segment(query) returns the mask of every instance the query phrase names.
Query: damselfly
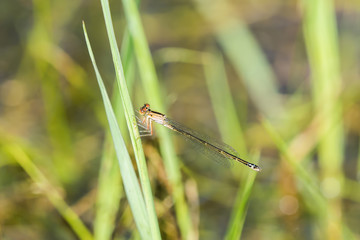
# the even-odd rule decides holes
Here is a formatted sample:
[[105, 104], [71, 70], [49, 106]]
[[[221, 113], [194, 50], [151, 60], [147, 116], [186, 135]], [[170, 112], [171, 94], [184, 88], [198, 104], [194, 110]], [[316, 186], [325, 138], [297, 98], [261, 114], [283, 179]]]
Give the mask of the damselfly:
[[139, 112], [144, 118], [142, 121], [142, 123], [148, 132], [147, 136], [153, 134], [152, 122], [155, 122], [164, 126], [176, 132], [193, 141], [198, 143], [208, 150], [213, 152], [216, 156], [220, 158], [227, 159], [227, 161], [234, 160], [239, 162], [256, 171], [261, 171], [260, 167], [241, 158], [237, 156], [237, 152], [230, 147], [230, 146], [206, 136], [200, 134], [194, 131], [187, 128], [167, 117], [163, 114], [155, 111], [152, 111], [149, 104], [145, 104], [140, 108]]

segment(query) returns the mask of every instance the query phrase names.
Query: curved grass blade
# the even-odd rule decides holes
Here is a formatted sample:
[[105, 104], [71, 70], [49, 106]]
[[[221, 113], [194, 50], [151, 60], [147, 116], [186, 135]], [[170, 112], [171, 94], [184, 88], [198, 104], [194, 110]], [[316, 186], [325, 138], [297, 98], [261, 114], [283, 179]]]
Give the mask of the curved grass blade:
[[[147, 100], [152, 103], [161, 111], [165, 110], [164, 102], [161, 96], [162, 91], [157, 78], [155, 68], [151, 56], [149, 47], [146, 39], [139, 12], [135, 1], [131, 0], [123, 0], [124, 11], [129, 31], [133, 41], [135, 55], [139, 66], [141, 67], [140, 72], [142, 83], [147, 88], [146, 95]], [[160, 142], [160, 148], [164, 161], [165, 168], [169, 177], [173, 190], [172, 195], [175, 202], [175, 208], [177, 220], [181, 233], [183, 239], [188, 239], [194, 236], [189, 210], [184, 195], [184, 188], [182, 183], [181, 174], [178, 161], [172, 140], [169, 133], [167, 133], [166, 129], [160, 128], [157, 131]]]
[[[112, 238], [112, 234], [115, 227], [115, 220], [119, 207], [119, 199], [123, 198], [124, 196], [120, 173], [118, 169], [118, 164], [116, 158], [115, 152], [112, 146], [112, 140], [111, 133], [107, 130], [105, 138], [100, 170], [99, 172], [98, 191], [96, 203], [96, 213], [94, 223], [94, 235], [96, 240], [109, 240]], [[134, 80], [133, 74], [134, 72], [133, 50], [129, 35], [126, 30], [122, 42], [121, 51], [123, 60], [122, 60], [125, 76], [127, 80], [129, 91], [131, 91]], [[126, 129], [126, 122], [119, 92], [115, 81], [111, 101], [113, 102], [115, 115], [118, 120], [119, 124], [121, 130]], [[127, 144], [129, 139], [128, 136], [122, 136]], [[111, 196], [109, 196], [109, 192], [111, 192]]]
[[[241, 239], [242, 230], [245, 222], [245, 219], [247, 211], [247, 206], [255, 179], [256, 177], [256, 173], [252, 171], [250, 171], [246, 179], [244, 187], [238, 190], [238, 192], [234, 206], [233, 211], [232, 209], [231, 217], [225, 238], [227, 240], [237, 239]], [[253, 157], [252, 159], [256, 159], [255, 163], [257, 163], [260, 156], [260, 154], [257, 154], [257, 157]]]
[[[248, 158], [246, 147], [246, 143], [240, 120], [237, 116], [235, 105], [231, 96], [231, 92], [229, 86], [224, 63], [220, 53], [213, 50], [211, 55], [208, 54], [205, 62], [204, 67], [207, 84], [218, 125], [223, 138], [235, 143], [234, 147], [241, 150], [242, 155]], [[241, 182], [245, 182], [245, 185], [239, 184], [234, 205], [231, 212], [231, 217], [226, 232], [225, 239], [241, 239], [241, 236], [247, 213], [247, 206], [255, 178], [255, 173], [248, 173], [246, 176], [242, 174], [235, 174]], [[255, 160], [251, 157], [251, 161]], [[259, 158], [258, 155], [255, 159]]]
[[96, 64], [92, 51], [91, 46], [89, 41], [84, 22], [83, 27], [86, 41], [90, 57], [91, 58], [96, 75], [103, 99], [104, 104], [106, 113], [110, 128], [116, 152], [117, 157], [119, 162], [121, 174], [123, 181], [125, 190], [134, 218], [138, 231], [139, 229], [140, 234], [143, 239], [149, 239], [149, 236], [151, 236], [151, 226], [149, 222], [149, 217], [147, 213], [144, 199], [129, 155], [127, 150], [116, 120], [112, 107], [104, 85]]
[[256, 105], [264, 115], [273, 118], [278, 117], [283, 111], [282, 103], [278, 93], [275, 79], [275, 75], [272, 70], [256, 39], [246, 25], [235, 15], [229, 14], [225, 20], [220, 18], [224, 15], [214, 15], [214, 6], [219, 7], [225, 12], [233, 13], [232, 7], [228, 0], [218, 1], [212, 0], [208, 1], [200, 0], [194, 0], [200, 12], [214, 27], [214, 32], [218, 42], [224, 50], [226, 55], [233, 65], [238, 75], [242, 77], [250, 96]]
[[112, 140], [111, 133], [107, 131], [105, 139], [104, 146], [99, 173], [98, 186], [96, 204], [96, 213], [94, 223], [94, 236], [96, 240], [110, 240], [115, 227], [115, 220], [119, 207], [119, 202], [124, 196], [120, 173], [118, 169], [118, 164], [116, 160], [116, 156], [114, 150], [112, 146]]
[[44, 193], [49, 200], [54, 206], [62, 216], [77, 235], [81, 239], [85, 240], [89, 240], [93, 239], [93, 237], [89, 230], [85, 227], [84, 223], [80, 220], [78, 215], [70, 208], [56, 189], [49, 181], [46, 177], [36, 166], [30, 158], [24, 151], [21, 147], [15, 144], [8, 144], [4, 146], [5, 151], [9, 153], [18, 163], [25, 171], [30, 177]]
[[[303, 1], [304, 11], [303, 29], [304, 29], [305, 42], [311, 70], [312, 87], [314, 108], [316, 113], [321, 113], [321, 124], [317, 130], [318, 135], [322, 135], [326, 133], [328, 137], [320, 139], [317, 151], [318, 155], [318, 160], [321, 173], [320, 175], [324, 185], [325, 179], [331, 179], [340, 185], [339, 194], [343, 191], [343, 180], [345, 176], [342, 170], [344, 158], [345, 146], [344, 138], [345, 138], [342, 104], [343, 104], [341, 95], [342, 85], [337, 28], [337, 14], [333, 1], [325, 1], [319, 0], [311, 1], [307, 0]], [[323, 231], [326, 236], [336, 239], [340, 239], [342, 234], [343, 228], [342, 224], [343, 220], [338, 211], [343, 208], [343, 203], [340, 197], [329, 197], [327, 202], [329, 214], [327, 219], [323, 219], [327, 226], [324, 226]], [[332, 186], [322, 188], [325, 196], [330, 195], [332, 190], [325, 190], [334, 188]], [[327, 129], [331, 126], [331, 132]]]
[[[141, 186], [143, 192], [146, 210], [148, 215], [149, 224], [150, 224], [151, 235], [153, 239], [160, 239], [161, 237], [157, 217], [155, 210], [154, 201], [153, 197], [144, 154], [141, 141], [138, 130], [132, 104], [125, 79], [122, 63], [118, 48], [113, 25], [111, 15], [110, 8], [108, 0], [101, 0], [101, 4], [104, 15], [104, 18], [109, 40], [118, 85], [119, 91], [123, 105], [124, 113], [134, 151], [136, 161], [138, 169]], [[134, 1], [134, 4], [136, 8], [136, 2]]]

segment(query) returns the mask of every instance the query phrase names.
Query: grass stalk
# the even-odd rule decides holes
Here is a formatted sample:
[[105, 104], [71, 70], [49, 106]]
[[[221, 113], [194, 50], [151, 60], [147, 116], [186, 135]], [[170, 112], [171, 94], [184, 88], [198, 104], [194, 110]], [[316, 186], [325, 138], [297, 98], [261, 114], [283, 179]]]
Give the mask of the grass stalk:
[[[124, 11], [128, 27], [134, 46], [135, 53], [138, 64], [140, 67], [140, 74], [143, 85], [146, 86], [146, 100], [155, 108], [161, 112], [165, 112], [165, 107], [155, 69], [147, 41], [145, 35], [138, 9], [134, 1], [130, 0], [123, 0]], [[175, 208], [177, 220], [181, 232], [182, 238], [187, 239], [192, 238], [191, 221], [189, 211], [185, 199], [184, 192], [184, 188], [182, 184], [180, 170], [173, 143], [168, 131], [163, 128], [158, 128], [157, 133], [159, 137], [160, 144], [160, 148], [164, 161], [165, 168], [172, 186], [173, 191], [172, 193], [175, 203]]]
[[[160, 239], [161, 237], [155, 210], [151, 187], [148, 175], [147, 168], [140, 138], [135, 117], [134, 110], [127, 87], [121, 62], [120, 53], [117, 44], [111, 17], [109, 2], [106, 0], [101, 0], [102, 7], [107, 31], [114, 63], [115, 69], [119, 90], [123, 105], [126, 120], [130, 135], [130, 137], [134, 150], [135, 156], [139, 171], [140, 181], [144, 195], [146, 210], [149, 218], [149, 222], [151, 231], [151, 235], [153, 239]], [[135, 2], [132, 3], [136, 6]]]
[[[248, 202], [250, 197], [257, 173], [253, 171], [249, 171], [249, 172], [245, 180], [245, 185], [241, 188], [239, 188], [237, 194], [235, 202], [231, 215], [230, 222], [229, 222], [225, 237], [226, 240], [232, 240], [241, 239], [243, 229], [247, 212], [247, 208]], [[258, 163], [259, 153], [257, 157], [253, 155], [254, 157], [252, 158], [254, 163]]]
[[[226, 140], [225, 142], [231, 142], [233, 147], [240, 150], [241, 156], [247, 159], [247, 152], [244, 134], [240, 125], [240, 122], [237, 116], [235, 105], [231, 97], [231, 92], [227, 80], [226, 72], [223, 60], [219, 52], [212, 51], [212, 54], [207, 54], [204, 63], [204, 67], [207, 84], [216, 119], [221, 132], [222, 138]], [[248, 202], [249, 198], [255, 178], [255, 173], [251, 172], [245, 177], [240, 178], [246, 183], [245, 186], [239, 184], [235, 202], [231, 215], [227, 230], [225, 239], [229, 240], [232, 239], [240, 239], [247, 210], [246, 206]], [[238, 172], [241, 169], [245, 170], [242, 165], [234, 169]]]
[[4, 151], [14, 158], [16, 162], [20, 165], [41, 190], [57, 210], [66, 221], [78, 237], [83, 240], [90, 240], [94, 238], [91, 233], [86, 227], [80, 219], [78, 215], [68, 206], [62, 197], [56, 189], [50, 182], [47, 178], [36, 166], [27, 154], [23, 150], [22, 148], [15, 144], [7, 144], [3, 147]]
[[[216, 38], [225, 53], [226, 57], [230, 60], [238, 75], [242, 77], [243, 82], [248, 90], [250, 97], [261, 112], [266, 116], [272, 118], [278, 117], [283, 111], [283, 107], [278, 94], [275, 80], [275, 76], [267, 60], [255, 38], [247, 27], [236, 15], [232, 15], [233, 11], [228, 1], [218, 1], [212, 0], [210, 1], [196, 0], [197, 5], [200, 12], [213, 27]], [[220, 14], [212, 14], [220, 9], [224, 12], [228, 13], [226, 17]]]
[[[321, 139], [318, 149], [318, 154], [322, 181], [323, 191], [328, 200], [329, 208], [329, 219], [324, 219], [325, 225], [324, 232], [328, 239], [340, 239], [342, 230], [342, 220], [341, 211], [342, 207], [340, 195], [341, 197], [344, 175], [343, 177], [342, 168], [344, 147], [344, 134], [342, 118], [342, 111], [341, 102], [339, 97], [341, 93], [341, 78], [339, 60], [339, 55], [336, 25], [336, 17], [332, 0], [324, 1], [319, 0], [311, 1], [307, 0], [302, 2], [304, 3], [304, 28], [305, 42], [312, 72], [313, 98], [314, 110], [322, 115], [322, 123], [318, 130], [318, 135], [323, 135], [330, 126], [335, 126], [327, 134], [327, 138]], [[337, 192], [334, 192], [334, 184], [339, 186]]]
[[[119, 208], [119, 199], [123, 196], [120, 173], [118, 169], [118, 165], [116, 161], [116, 156], [112, 144], [112, 140], [111, 133], [107, 130], [105, 138], [100, 170], [99, 174], [98, 189], [96, 206], [96, 214], [94, 226], [94, 233], [95, 239], [102, 240], [111, 239], [112, 234], [115, 227], [115, 223], [114, 221]], [[133, 72], [133, 53], [129, 34], [125, 31], [121, 50], [123, 58], [123, 63], [125, 76], [129, 84], [129, 91], [132, 87], [131, 80], [133, 80], [132, 74]], [[120, 129], [125, 131], [126, 127], [126, 122], [123, 112], [120, 96], [115, 82], [113, 90], [112, 100], [113, 100], [115, 110], [114, 111], [115, 115], [119, 122]]]
[[121, 179], [120, 174], [116, 160], [116, 156], [112, 145], [111, 138], [111, 133], [107, 133], [106, 139], [104, 145], [104, 149], [101, 161], [101, 165], [99, 173], [98, 186], [96, 205], [96, 214], [94, 224], [94, 237], [98, 240], [102, 240], [111, 239], [112, 234], [115, 227], [115, 219], [117, 212], [119, 208], [119, 202], [123, 195], [123, 190], [121, 184]]
[[60, 86], [58, 74], [51, 65], [51, 58], [49, 53], [53, 52], [53, 45], [54, 40], [50, 32], [50, 23], [52, 22], [51, 9], [51, 4], [44, 1], [34, 1], [34, 30], [31, 32], [27, 46], [39, 78], [42, 84], [40, 84], [45, 112], [45, 121], [49, 139], [53, 149], [52, 156], [54, 166], [53, 170], [59, 177], [62, 183], [72, 183], [79, 174], [79, 169], [74, 160], [74, 152], [68, 120], [66, 119], [65, 108], [63, 97], [59, 91]]
[[[118, 125], [115, 115], [112, 109], [111, 104], [104, 85], [96, 64], [92, 51], [91, 46], [86, 33], [85, 25], [83, 25], [85, 37], [89, 52], [90, 57], [92, 61], [103, 99], [107, 117], [109, 124], [118, 160], [126, 194], [134, 217], [135, 222], [142, 238], [145, 239], [159, 239], [151, 233], [155, 232], [152, 228], [155, 223], [152, 223], [153, 219], [149, 216], [149, 207], [153, 209], [155, 207], [146, 204], [146, 197], [144, 197], [142, 192], [138, 183], [137, 177], [120, 131]], [[149, 187], [149, 178], [140, 180], [147, 182], [143, 187]], [[119, 58], [118, 66], [122, 71], [120, 56]], [[152, 199], [151, 189], [146, 189], [150, 192], [150, 196]], [[126, 88], [122, 90], [128, 95]], [[123, 82], [125, 80], [123, 75], [121, 75]], [[134, 126], [136, 131], [137, 127], [135, 122]], [[134, 135], [131, 130], [129, 135]], [[141, 152], [142, 149], [134, 149]], [[145, 196], [147, 192], [143, 189]], [[156, 224], [157, 226], [157, 220], [155, 217]], [[138, 167], [144, 167], [143, 165]], [[141, 178], [141, 171], [140, 173], [140, 178]], [[135, 116], [133, 120], [135, 121]], [[146, 172], [146, 165], [145, 170]]]

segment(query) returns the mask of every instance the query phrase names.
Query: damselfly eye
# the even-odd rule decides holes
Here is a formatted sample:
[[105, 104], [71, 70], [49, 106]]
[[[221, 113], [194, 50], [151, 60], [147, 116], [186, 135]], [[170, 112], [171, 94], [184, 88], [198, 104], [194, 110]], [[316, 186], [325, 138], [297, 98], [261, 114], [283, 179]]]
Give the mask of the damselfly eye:
[[150, 105], [148, 104], [144, 104], [144, 106], [143, 106], [139, 109], [139, 113], [143, 115], [150, 109]]

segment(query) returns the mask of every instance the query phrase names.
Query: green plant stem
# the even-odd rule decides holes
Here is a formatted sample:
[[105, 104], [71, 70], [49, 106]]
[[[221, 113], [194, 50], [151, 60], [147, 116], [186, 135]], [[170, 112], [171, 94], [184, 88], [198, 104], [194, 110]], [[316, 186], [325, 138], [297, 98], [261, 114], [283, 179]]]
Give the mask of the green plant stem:
[[[123, 0], [123, 5], [128, 27], [134, 46], [135, 53], [138, 64], [140, 67], [140, 74], [143, 86], [146, 86], [146, 98], [155, 108], [163, 113], [165, 109], [159, 83], [157, 79], [155, 68], [153, 64], [152, 59], [145, 35], [143, 27], [141, 23], [140, 14], [134, 1], [130, 0]], [[157, 133], [159, 137], [161, 151], [164, 161], [165, 168], [172, 186], [173, 190], [172, 196], [174, 197], [176, 214], [182, 237], [185, 239], [191, 238], [192, 233], [190, 215], [185, 199], [183, 186], [181, 180], [181, 175], [177, 158], [172, 140], [168, 132], [163, 128], [157, 128]]]
[[[106, 132], [99, 176], [97, 200], [96, 215], [94, 227], [94, 231], [95, 239], [102, 240], [111, 239], [112, 233], [115, 227], [115, 222], [114, 222], [119, 206], [119, 201], [123, 196], [123, 189], [122, 189], [120, 173], [118, 169], [118, 164], [116, 161], [116, 157], [112, 144], [112, 139], [110, 131]], [[132, 83], [133, 77], [133, 56], [132, 45], [127, 31], [125, 31], [121, 50], [123, 58], [123, 62], [125, 75], [128, 82]], [[114, 112], [119, 122], [121, 130], [126, 130], [126, 122], [123, 112], [121, 101], [116, 82], [115, 81], [112, 98], [115, 108]], [[130, 90], [132, 88], [132, 84], [128, 84]]]
[[[226, 234], [225, 238], [226, 240], [241, 239], [242, 232], [245, 221], [247, 210], [247, 206], [248, 202], [256, 176], [256, 172], [250, 171], [252, 172], [249, 172], [247, 177], [245, 181], [245, 184], [243, 188], [239, 188], [236, 198], [232, 213], [231, 212], [231, 217]], [[255, 157], [251, 159], [255, 159], [257, 157]]]
[[[205, 74], [213, 108], [219, 128], [223, 138], [227, 141], [235, 144], [234, 147], [240, 150], [241, 156], [248, 158], [247, 153], [244, 135], [238, 117], [237, 117], [235, 105], [231, 97], [231, 92], [227, 80], [226, 72], [223, 60], [218, 52], [213, 51], [212, 54], [205, 55], [204, 64]], [[236, 200], [233, 207], [225, 238], [228, 240], [233, 239], [240, 239], [247, 211], [246, 207], [252, 188], [253, 183], [255, 179], [255, 173], [249, 173], [246, 178], [244, 174], [240, 174], [239, 182], [246, 182], [245, 186], [239, 185], [236, 196]], [[237, 173], [242, 170], [248, 171], [248, 169], [241, 168], [244, 166], [240, 166], [235, 169]]]
[[[342, 108], [339, 104], [339, 98], [341, 90], [341, 81], [336, 24], [336, 17], [332, 0], [325, 1], [319, 0], [307, 0], [303, 1], [305, 10], [304, 27], [305, 42], [312, 72], [313, 96], [315, 111], [322, 115], [322, 123], [319, 127], [318, 134], [322, 135], [332, 126], [331, 131], [327, 133], [327, 137], [321, 139], [318, 149], [318, 154], [324, 195], [327, 196], [329, 203], [329, 214], [330, 218], [324, 219], [326, 227], [324, 231], [326, 234], [327, 239], [340, 239], [342, 230], [342, 220], [341, 211], [342, 207], [340, 195], [341, 195], [344, 176], [341, 170], [343, 161], [344, 143], [343, 139], [344, 137], [343, 123], [341, 119], [342, 113]], [[330, 182], [337, 183], [341, 189], [336, 193], [332, 192], [334, 188], [328, 184]]]
[[[151, 235], [153, 239], [160, 239], [161, 237], [154, 205], [154, 199], [153, 199], [150, 181], [148, 175], [146, 163], [144, 154], [134, 113], [132, 104], [127, 87], [121, 62], [119, 51], [116, 40], [110, 12], [109, 2], [106, 0], [101, 0], [102, 9], [104, 14], [105, 22], [109, 40], [115, 68], [119, 90], [123, 105], [126, 120], [130, 135], [130, 138], [132, 143], [137, 164], [146, 207], [147, 213], [149, 218], [149, 222], [151, 231]], [[136, 6], [135, 2], [132, 3]]]
[[[158, 239], [151, 234], [155, 231], [150, 228], [154, 225], [152, 222], [154, 219], [149, 217], [149, 207], [153, 209], [154, 205], [147, 206], [145, 198], [140, 188], [137, 177], [123, 139], [114, 113], [102, 79], [98, 69], [96, 63], [91, 47], [86, 31], [85, 24], [83, 26], [86, 42], [91, 60], [95, 71], [99, 86], [102, 96], [106, 113], [110, 128], [119, 164], [125, 190], [137, 227], [143, 239]], [[149, 186], [149, 179], [144, 179], [146, 182], [145, 188]], [[127, 88], [122, 89], [128, 96]], [[120, 57], [118, 58], [120, 67], [122, 70]], [[120, 75], [122, 81], [124, 81], [124, 76]], [[134, 149], [141, 153], [141, 149]], [[155, 216], [155, 226], [157, 224], [157, 220]], [[138, 167], [144, 167], [142, 164]], [[141, 170], [139, 169], [140, 173], [141, 178]], [[150, 195], [151, 199], [152, 195]], [[149, 203], [153, 204], [153, 202]]]
[[[277, 92], [277, 88], [274, 74], [259, 45], [253, 35], [242, 21], [237, 16], [229, 2], [225, 0], [221, 1], [209, 0], [195, 0], [199, 11], [212, 26], [217, 40], [224, 50], [225, 54], [231, 62], [239, 76], [243, 77], [243, 81], [249, 93], [250, 97], [254, 102], [260, 111], [266, 116], [272, 118], [278, 117], [283, 111], [283, 107]], [[221, 9], [220, 14], [213, 14], [218, 12], [218, 9]], [[222, 14], [226, 12], [226, 17]]]

